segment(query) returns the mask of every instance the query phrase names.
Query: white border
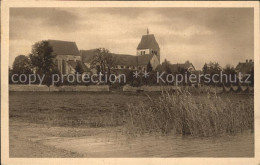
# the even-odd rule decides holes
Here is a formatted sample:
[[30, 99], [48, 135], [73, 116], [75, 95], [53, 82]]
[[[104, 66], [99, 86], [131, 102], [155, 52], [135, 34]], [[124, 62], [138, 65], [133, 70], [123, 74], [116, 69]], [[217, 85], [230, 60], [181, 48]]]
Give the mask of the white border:
[[[1, 84], [1, 133], [1, 160], [3, 164], [45, 164], [95, 164], [124, 164], [165, 164], [184, 164], [188, 165], [193, 164], [224, 164], [232, 164], [245, 165], [249, 164], [256, 165], [260, 164], [260, 121], [259, 102], [260, 98], [259, 95], [260, 90], [259, 86], [260, 82], [259, 76], [260, 74], [259, 41], [259, 2], [236, 2], [232, 1], [228, 2], [219, 1], [211, 2], [188, 2], [184, 1], [180, 2], [158, 1], [129, 1], [125, 2], [121, 1], [89, 1], [85, 2], [79, 1], [33, 1], [29, 2], [21, 1], [12, 1], [8, 2], [4, 1], [1, 5], [1, 18], [2, 22], [1, 43]], [[255, 158], [72, 158], [29, 158], [31, 159], [23, 158], [9, 158], [9, 138], [8, 115], [8, 75], [9, 53], [9, 7], [219, 7], [217, 8], [226, 7], [233, 7], [235, 8], [250, 7], [254, 8], [254, 45], [255, 43], [254, 52], [255, 74], [255, 96], [254, 100], [255, 106]]]

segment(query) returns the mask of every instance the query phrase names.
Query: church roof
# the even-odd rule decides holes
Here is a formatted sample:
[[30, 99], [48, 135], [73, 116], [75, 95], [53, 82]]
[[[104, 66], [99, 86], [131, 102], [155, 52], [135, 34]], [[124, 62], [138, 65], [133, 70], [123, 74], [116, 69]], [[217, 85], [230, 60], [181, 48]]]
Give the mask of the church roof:
[[145, 55], [137, 56], [138, 65], [147, 65], [150, 61], [154, 55], [150, 54]]
[[159, 49], [159, 46], [156, 40], [154, 35], [152, 34], [146, 34], [148, 35], [143, 35], [141, 41], [138, 46], [137, 48], [138, 50], [141, 49], [148, 49], [150, 48], [155, 49]]
[[[154, 55], [148, 55], [150, 54], [139, 56], [125, 54], [121, 54], [111, 53], [112, 56], [115, 57], [115, 65], [135, 66], [147, 65], [150, 61], [153, 56]], [[92, 49], [90, 50], [81, 50], [80, 53], [81, 54], [83, 63], [90, 63], [95, 54], [100, 50], [98, 49]]]
[[111, 55], [115, 57], [115, 65], [122, 65], [133, 66], [137, 66], [137, 56], [122, 54], [114, 54], [114, 53]]
[[53, 53], [57, 55], [73, 55], [78, 56], [80, 55], [79, 52], [78, 48], [75, 42], [67, 41], [53, 40], [49, 40], [47, 41], [52, 48], [53, 49]]

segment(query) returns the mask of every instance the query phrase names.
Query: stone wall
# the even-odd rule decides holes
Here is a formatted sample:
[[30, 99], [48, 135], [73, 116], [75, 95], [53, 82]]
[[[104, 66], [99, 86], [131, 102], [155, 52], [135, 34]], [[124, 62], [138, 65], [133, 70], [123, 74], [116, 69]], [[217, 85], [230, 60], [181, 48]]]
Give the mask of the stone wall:
[[56, 92], [67, 91], [75, 92], [88, 91], [94, 92], [105, 91], [109, 91], [109, 86], [107, 85], [92, 85], [90, 86], [59, 86], [61, 87], [52, 86], [50, 87], [50, 91]]
[[109, 91], [109, 86], [107, 85], [83, 86], [62, 86], [58, 87], [52, 86], [50, 88], [44, 85], [15, 85], [11, 84], [13, 85], [9, 85], [9, 91], [29, 91], [27, 92], [34, 91], [32, 92], [41, 91], [60, 92], [65, 91], [75, 92], [88, 91], [98, 92], [99, 91]]
[[127, 85], [126, 84], [123, 88], [123, 91], [126, 92], [133, 92], [140, 91], [155, 92], [166, 91], [178, 89], [177, 88], [176, 86], [148, 86], [134, 87]]
[[9, 91], [49, 91], [49, 88], [47, 86], [43, 85], [9, 85]]

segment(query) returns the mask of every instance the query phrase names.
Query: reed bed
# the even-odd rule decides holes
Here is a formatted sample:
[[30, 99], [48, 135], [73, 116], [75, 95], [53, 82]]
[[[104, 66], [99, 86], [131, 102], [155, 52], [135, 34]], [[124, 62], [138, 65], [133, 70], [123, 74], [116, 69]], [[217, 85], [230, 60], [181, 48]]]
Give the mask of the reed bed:
[[172, 132], [176, 134], [196, 136], [213, 136], [221, 134], [233, 134], [247, 130], [254, 131], [254, 109], [253, 98], [239, 99], [232, 99], [232, 94], [228, 97], [222, 97], [220, 96], [207, 94], [194, 96], [186, 90], [180, 90], [173, 93], [165, 92], [157, 99], [150, 98], [149, 101], [144, 102], [142, 101], [138, 104], [128, 104], [128, 111], [126, 126], [129, 134], [133, 134], [154, 133], [159, 132], [165, 134]]

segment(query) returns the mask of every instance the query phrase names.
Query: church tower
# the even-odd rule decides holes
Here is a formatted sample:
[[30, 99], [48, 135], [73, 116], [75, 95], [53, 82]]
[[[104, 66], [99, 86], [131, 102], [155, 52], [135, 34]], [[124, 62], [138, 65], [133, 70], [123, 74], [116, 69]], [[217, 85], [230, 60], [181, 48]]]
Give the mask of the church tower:
[[147, 27], [147, 34], [142, 36], [141, 40], [137, 48], [137, 55], [140, 56], [149, 54], [152, 55], [156, 55], [159, 61], [160, 61], [160, 48], [155, 38], [154, 34], [149, 34], [149, 30]]

